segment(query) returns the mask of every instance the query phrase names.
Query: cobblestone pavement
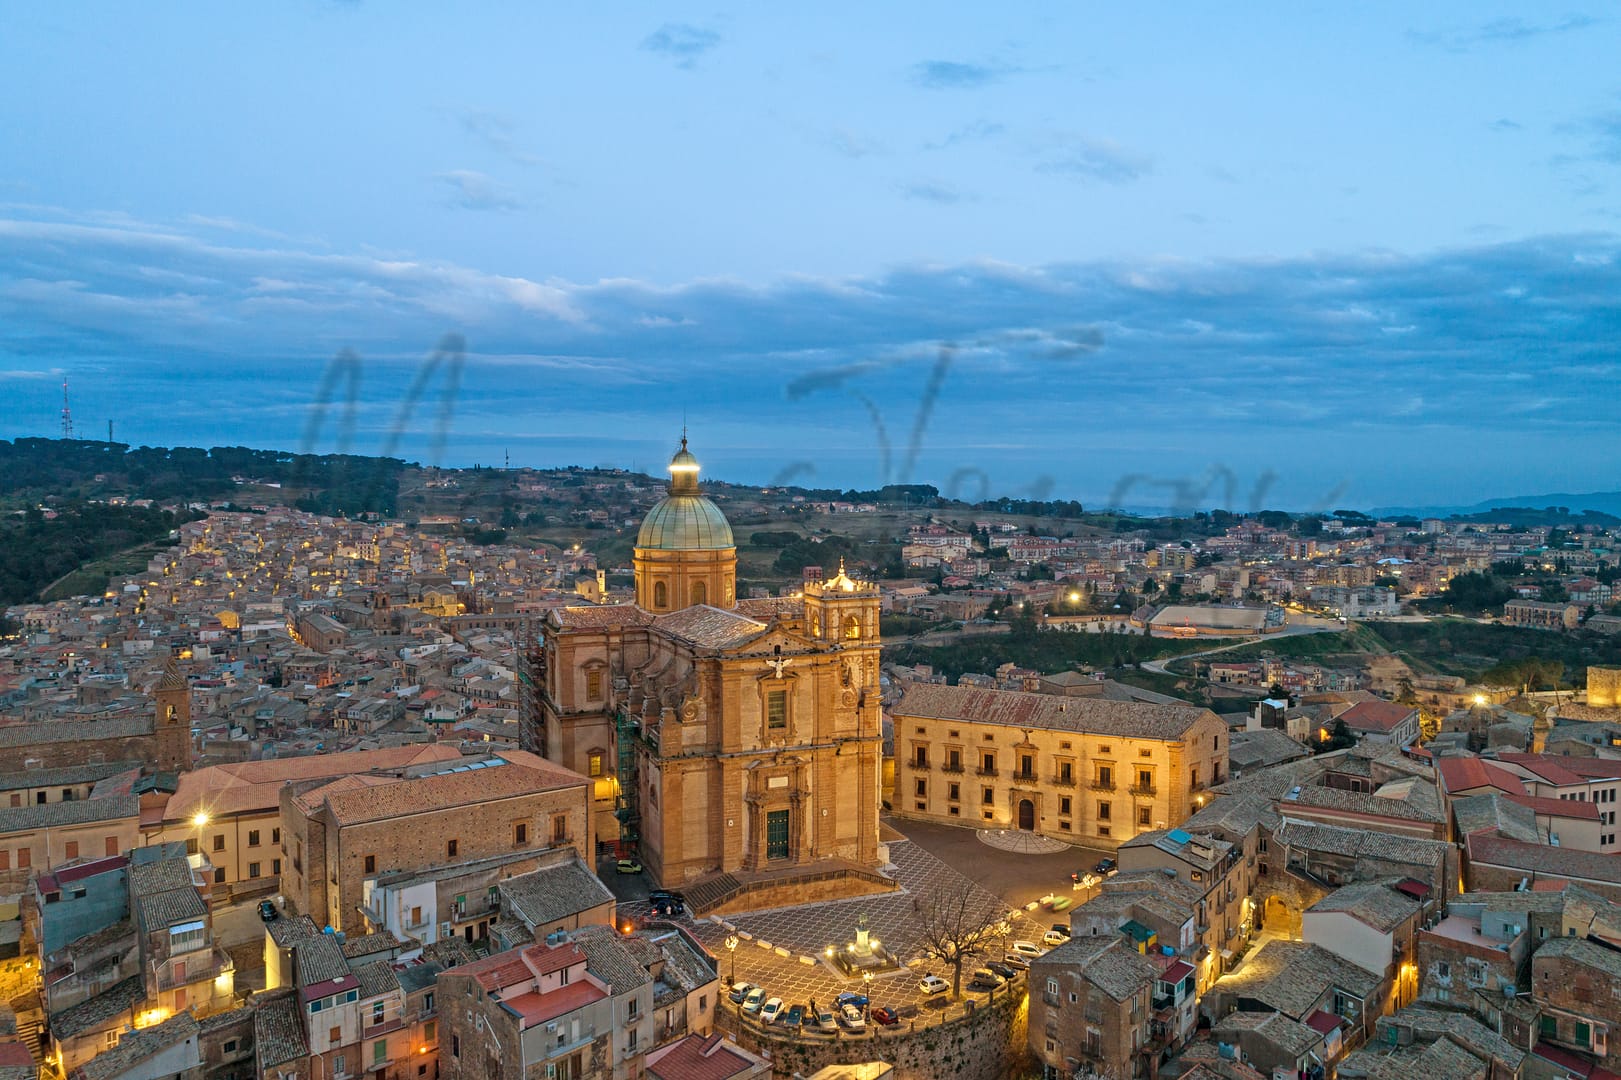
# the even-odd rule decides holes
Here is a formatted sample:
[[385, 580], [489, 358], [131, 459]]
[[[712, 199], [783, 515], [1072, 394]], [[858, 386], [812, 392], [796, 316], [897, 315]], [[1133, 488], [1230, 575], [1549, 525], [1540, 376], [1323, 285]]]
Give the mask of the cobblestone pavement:
[[[901, 887], [896, 893], [769, 910], [725, 918], [738, 929], [739, 945], [733, 953], [724, 946], [730, 931], [710, 919], [682, 919], [718, 960], [723, 983], [739, 980], [762, 986], [786, 1003], [828, 1003], [843, 991], [863, 992], [867, 984], [860, 978], [848, 979], [823, 957], [827, 946], [841, 947], [855, 938], [858, 917], [867, 915], [870, 934], [908, 964], [899, 970], [876, 974], [869, 987], [872, 1006], [919, 1006], [926, 1016], [946, 1007], [948, 994], [925, 997], [917, 990], [920, 977], [929, 971], [950, 981], [951, 970], [941, 963], [921, 961], [916, 902], [938, 890], [970, 889], [975, 903], [988, 913], [1006, 914], [1011, 910], [1003, 899], [959, 874], [922, 847], [909, 841], [894, 841], [890, 849]], [[1021, 910], [1013, 914], [1011, 938], [1039, 942], [1047, 925]], [[649, 913], [645, 902], [622, 902], [619, 913], [640, 919]], [[985, 994], [965, 990], [970, 967], [964, 966], [965, 997], [984, 1000]]]

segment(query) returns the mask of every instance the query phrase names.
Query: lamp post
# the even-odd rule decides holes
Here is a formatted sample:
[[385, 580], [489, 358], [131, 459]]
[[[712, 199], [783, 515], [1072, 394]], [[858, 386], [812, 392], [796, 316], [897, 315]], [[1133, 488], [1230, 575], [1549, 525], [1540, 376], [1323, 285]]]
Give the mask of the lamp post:
[[868, 997], [864, 1009], [864, 1020], [870, 1020], [871, 1012], [871, 1005], [870, 1000], [873, 975], [871, 971], [863, 971], [864, 989], [864, 996]]
[[731, 976], [730, 982], [735, 983], [735, 951], [739, 943], [738, 937], [734, 934], [726, 936], [725, 945], [730, 954]]

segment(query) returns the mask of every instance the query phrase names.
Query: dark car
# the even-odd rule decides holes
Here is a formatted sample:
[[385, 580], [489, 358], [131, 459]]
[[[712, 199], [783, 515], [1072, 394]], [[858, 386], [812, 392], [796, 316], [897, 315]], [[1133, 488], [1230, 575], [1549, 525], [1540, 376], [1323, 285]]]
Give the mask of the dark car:
[[794, 1004], [787, 1011], [781, 1022], [791, 1028], [797, 1028], [801, 1026], [805, 1013], [805, 1007], [800, 1004]]
[[678, 891], [667, 890], [663, 889], [655, 889], [650, 891], [649, 895], [649, 899], [653, 901], [668, 900], [673, 902], [678, 905], [684, 905], [684, 894]]
[[669, 896], [654, 896], [651, 901], [651, 907], [654, 914], [662, 916], [679, 916], [685, 914], [686, 909], [680, 900]]
[[853, 1005], [859, 1008], [865, 1008], [869, 1003], [868, 996], [851, 992], [846, 992], [838, 995], [836, 999], [836, 1005], [841, 1008], [846, 1005]]
[[1114, 874], [1118, 868], [1115, 860], [1111, 858], [1104, 858], [1097, 863], [1093, 871], [1099, 875], [1108, 876]]
[[872, 1010], [871, 1015], [873, 1021], [883, 1026], [893, 1026], [899, 1024], [899, 1018], [895, 1012], [888, 1007], [879, 1007]]
[[1011, 980], [1017, 976], [1019, 970], [1011, 965], [1000, 961], [988, 961], [984, 966], [988, 968], [1005, 979]]
[[258, 908], [259, 915], [264, 922], [268, 922], [273, 921], [279, 918], [279, 912], [272, 901], [268, 900], [264, 900], [259, 903]]

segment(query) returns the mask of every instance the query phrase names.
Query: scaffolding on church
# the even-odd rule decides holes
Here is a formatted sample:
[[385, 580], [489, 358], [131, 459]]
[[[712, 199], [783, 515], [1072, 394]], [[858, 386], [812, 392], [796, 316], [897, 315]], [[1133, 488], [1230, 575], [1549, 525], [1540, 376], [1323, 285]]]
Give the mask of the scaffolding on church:
[[624, 705], [620, 703], [615, 710], [615, 745], [617, 753], [617, 784], [615, 817], [619, 823], [618, 857], [629, 857], [635, 853], [639, 840], [639, 810], [636, 797], [635, 756], [634, 740], [640, 734], [638, 721], [632, 719]]
[[545, 677], [545, 657], [540, 633], [538, 615], [521, 619], [519, 626], [519, 662], [517, 671], [520, 694], [520, 720], [519, 737], [520, 749], [546, 757], [545, 728], [540, 699], [541, 690]]

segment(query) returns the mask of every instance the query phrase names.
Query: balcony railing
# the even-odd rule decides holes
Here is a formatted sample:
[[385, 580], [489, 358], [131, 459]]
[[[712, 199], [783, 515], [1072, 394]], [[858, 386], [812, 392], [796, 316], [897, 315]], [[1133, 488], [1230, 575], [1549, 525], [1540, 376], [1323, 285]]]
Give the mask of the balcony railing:
[[1137, 796], [1153, 797], [1157, 795], [1157, 787], [1151, 784], [1145, 785], [1139, 783], [1131, 785], [1129, 789], [1130, 794]]
[[1050, 778], [1049, 782], [1053, 785], [1067, 787], [1076, 787], [1076, 781], [1073, 775], [1066, 776], [1061, 774]]
[[945, 765], [943, 765], [941, 771], [945, 773], [954, 774], [962, 774], [965, 770], [960, 762], [954, 763], [948, 761]]
[[994, 777], [998, 776], [998, 770], [993, 766], [987, 767], [983, 766], [976, 770], [977, 775], [984, 777]]
[[911, 763], [911, 767], [915, 770], [921, 770], [926, 771], [931, 769], [930, 762], [926, 759], [914, 759]]
[[1092, 790], [1101, 791], [1114, 791], [1116, 786], [1112, 779], [1104, 777], [1093, 778], [1090, 786]]

